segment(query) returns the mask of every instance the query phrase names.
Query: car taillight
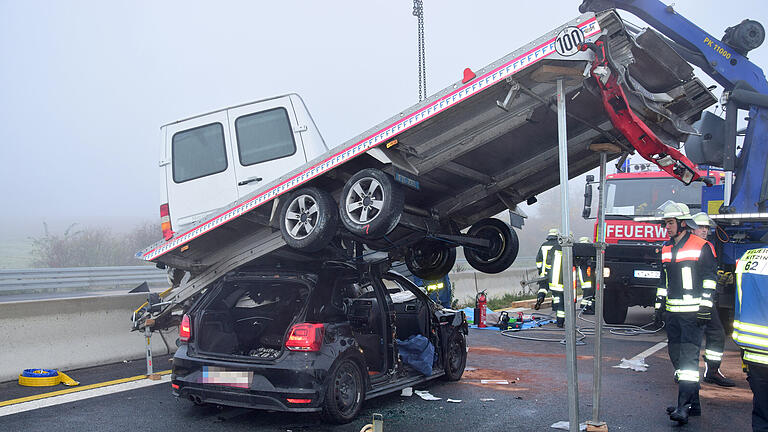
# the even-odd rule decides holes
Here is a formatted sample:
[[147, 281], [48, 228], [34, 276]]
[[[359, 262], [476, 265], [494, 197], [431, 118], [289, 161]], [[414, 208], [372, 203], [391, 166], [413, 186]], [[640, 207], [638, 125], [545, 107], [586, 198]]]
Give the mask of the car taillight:
[[324, 334], [324, 324], [319, 324], [301, 323], [293, 326], [289, 332], [289, 336], [285, 344], [287, 349], [297, 351], [319, 351], [322, 345]]
[[185, 314], [182, 319], [179, 329], [179, 339], [183, 342], [188, 342], [191, 338], [191, 321], [189, 316]]
[[170, 219], [169, 208], [167, 203], [160, 206], [161, 225], [163, 236], [165, 240], [170, 240], [173, 236], [175, 234], [172, 230]]

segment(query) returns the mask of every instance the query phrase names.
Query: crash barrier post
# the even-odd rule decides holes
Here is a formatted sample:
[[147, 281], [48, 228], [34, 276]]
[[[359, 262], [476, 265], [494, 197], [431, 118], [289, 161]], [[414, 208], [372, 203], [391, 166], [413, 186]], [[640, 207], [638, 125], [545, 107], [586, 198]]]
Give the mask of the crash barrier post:
[[[0, 303], [0, 347], [0, 381], [16, 380], [20, 371], [32, 367], [41, 367], [69, 371], [73, 369], [129, 360], [144, 360], [145, 346], [142, 342], [143, 333], [130, 331], [130, 312], [146, 299], [146, 293], [102, 296]], [[154, 337], [151, 346], [153, 354], [160, 355], [176, 350], [175, 340], [178, 336], [177, 328], [163, 333], [169, 347], [164, 344], [162, 337]]]

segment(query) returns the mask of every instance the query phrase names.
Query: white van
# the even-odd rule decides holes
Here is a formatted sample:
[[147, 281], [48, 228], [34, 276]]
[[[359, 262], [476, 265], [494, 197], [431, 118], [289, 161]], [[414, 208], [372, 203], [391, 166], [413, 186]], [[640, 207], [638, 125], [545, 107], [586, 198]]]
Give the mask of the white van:
[[[299, 95], [289, 94], [259, 101], [227, 108], [185, 119], [162, 126], [163, 145], [160, 166], [164, 168], [163, 202], [167, 207], [160, 212], [175, 231], [198, 222], [213, 210], [227, 205], [246, 196], [258, 188], [293, 170], [329, 150]], [[168, 239], [169, 231], [164, 224], [164, 234]]]

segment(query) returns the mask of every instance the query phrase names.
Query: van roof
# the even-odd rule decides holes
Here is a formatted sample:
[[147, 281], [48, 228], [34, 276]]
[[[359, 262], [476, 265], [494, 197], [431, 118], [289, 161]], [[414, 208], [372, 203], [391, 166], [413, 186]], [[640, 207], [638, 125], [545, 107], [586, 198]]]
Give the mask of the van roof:
[[281, 98], [289, 96], [296, 96], [300, 98], [299, 93], [292, 92], [263, 99], [235, 105], [229, 106], [215, 110], [192, 116], [168, 123], [162, 125], [161, 129], [170, 125], [181, 123], [190, 120], [212, 114], [224, 111], [231, 109], [272, 100]]

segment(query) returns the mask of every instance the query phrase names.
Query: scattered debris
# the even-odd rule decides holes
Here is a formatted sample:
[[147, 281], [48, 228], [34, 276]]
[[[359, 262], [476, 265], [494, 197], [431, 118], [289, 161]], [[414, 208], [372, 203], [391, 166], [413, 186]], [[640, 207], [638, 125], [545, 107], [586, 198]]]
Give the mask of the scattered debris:
[[423, 391], [416, 390], [415, 393], [424, 400], [431, 401], [441, 400], [441, 398], [433, 396], [430, 392], [425, 390]]
[[457, 400], [448, 398], [447, 400], [446, 398], [446, 402], [455, 403], [459, 403], [463, 401], [461, 400]]
[[509, 380], [492, 379], [481, 379], [481, 384], [492, 384], [509, 385]]
[[411, 387], [405, 387], [407, 388], [403, 388], [401, 392], [401, 396], [407, 396], [409, 397], [413, 395], [413, 388]]
[[464, 371], [473, 371], [478, 369], [474, 367], [465, 367]]
[[[570, 430], [569, 427], [569, 422], [567, 421], [561, 421], [551, 425], [551, 428], [563, 430]], [[579, 426], [579, 430], [582, 431], [586, 431], [587, 427], [588, 426], [584, 423], [580, 423]]]
[[486, 402], [495, 401], [495, 399], [493, 398], [481, 398], [480, 401], [482, 402]]
[[649, 365], [644, 363], [644, 358], [640, 357], [636, 358], [633, 358], [629, 360], [622, 358], [620, 364], [612, 367], [617, 368], [631, 369], [635, 371], [646, 372]]

